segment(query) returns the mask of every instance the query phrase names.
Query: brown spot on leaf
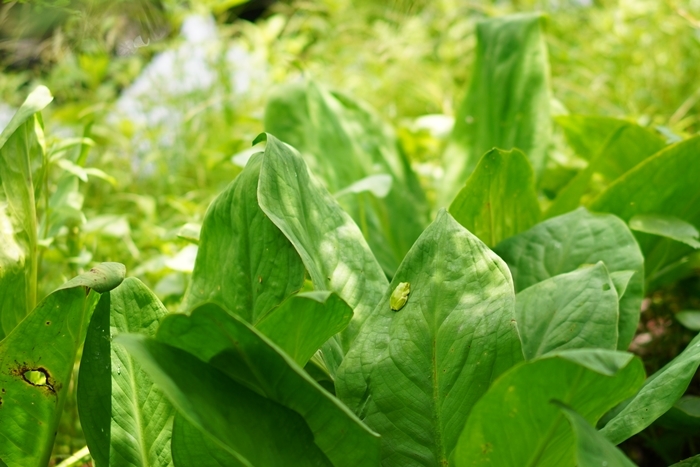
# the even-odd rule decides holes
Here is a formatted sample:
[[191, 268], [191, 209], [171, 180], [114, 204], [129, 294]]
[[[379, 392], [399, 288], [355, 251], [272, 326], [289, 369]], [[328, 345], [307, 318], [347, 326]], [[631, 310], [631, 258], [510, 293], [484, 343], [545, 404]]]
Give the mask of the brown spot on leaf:
[[25, 362], [20, 364], [16, 361], [16, 366], [10, 369], [10, 374], [19, 378], [20, 378], [29, 385], [41, 388], [45, 390], [50, 394], [55, 396], [57, 392], [61, 388], [60, 384], [56, 382], [47, 369], [43, 367], [31, 367]]

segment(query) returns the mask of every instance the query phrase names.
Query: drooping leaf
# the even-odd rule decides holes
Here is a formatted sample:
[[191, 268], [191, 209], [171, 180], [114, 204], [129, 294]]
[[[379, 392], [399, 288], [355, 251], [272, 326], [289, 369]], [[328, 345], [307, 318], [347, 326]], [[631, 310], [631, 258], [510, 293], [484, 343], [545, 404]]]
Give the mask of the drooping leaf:
[[[561, 401], [575, 410], [589, 423], [594, 425], [605, 412], [637, 390], [644, 379], [644, 370], [641, 361], [626, 353], [599, 349], [578, 349], [564, 351], [518, 365], [499, 378], [475, 405], [460, 436], [453, 460], [455, 466], [540, 467], [550, 466], [575, 467], [574, 435], [570, 427], [566, 426], [562, 412], [549, 402], [554, 399]], [[606, 397], [591, 397], [602, 393]]]
[[613, 134], [629, 122], [619, 119], [607, 117], [579, 115], [561, 115], [554, 118], [556, 122], [564, 131], [565, 138], [576, 154], [582, 158], [591, 161], [600, 151], [600, 150]]
[[91, 455], [97, 467], [113, 465], [141, 467], [164, 467], [173, 465], [170, 452], [170, 439], [174, 410], [162, 392], [124, 349], [112, 343], [112, 337], [121, 333], [136, 333], [154, 337], [160, 320], [168, 312], [150, 290], [137, 279], [128, 277], [121, 285], [102, 296], [93, 315], [87, 334], [80, 368], [78, 386], [78, 407], [81, 423]]
[[[337, 396], [358, 413], [369, 426], [382, 435], [382, 465], [441, 465], [447, 462], [471, 408], [496, 377], [523, 358], [514, 320], [514, 299], [511, 278], [506, 265], [478, 239], [460, 225], [446, 211], [441, 210], [435, 222], [427, 228], [403, 261], [392, 283], [370, 318], [366, 322], [351, 352], [347, 354], [336, 379]], [[399, 282], [410, 283], [410, 296], [399, 312], [390, 308], [390, 295]]]
[[5, 194], [6, 207], [0, 205], [0, 246], [3, 250], [0, 254], [0, 339], [6, 336], [36, 305], [37, 295], [37, 219], [35, 197], [35, 187], [32, 178], [33, 167], [44, 159], [43, 132], [40, 119], [35, 116], [54, 99], [46, 87], [38, 86], [27, 98], [0, 135], [0, 181]]
[[219, 446], [247, 466], [332, 466], [330, 462], [313, 442], [313, 435], [299, 414], [268, 399], [236, 382], [214, 367], [196, 358], [187, 352], [140, 335], [122, 334], [114, 340], [124, 346], [163, 391], [181, 415], [196, 427], [215, 439]]
[[649, 377], [636, 395], [616, 409], [616, 415], [609, 420], [605, 426], [601, 429], [601, 433], [615, 444], [618, 444], [641, 431], [669, 410], [674, 404], [683, 395], [700, 364], [700, 335], [694, 338], [688, 345], [685, 350], [665, 366]]
[[260, 175], [258, 198], [262, 210], [293, 244], [307, 269], [316, 290], [329, 290], [337, 293], [354, 311], [353, 319], [342, 334], [342, 348], [346, 352], [361, 326], [380, 299], [389, 283], [357, 226], [332, 197], [311, 175], [303, 159], [288, 146], [272, 136], [263, 134], [259, 138], [266, 138], [267, 142]]
[[75, 278], [62, 286], [47, 297], [17, 326], [0, 343], [0, 459], [9, 465], [20, 467], [33, 467], [37, 465], [47, 465], [77, 354], [85, 335], [89, 320], [100, 297], [98, 291], [103, 293], [118, 285], [124, 277], [124, 266], [116, 263], [102, 263], [84, 274]]
[[618, 336], [618, 349], [626, 349], [632, 340], [638, 323], [644, 284], [644, 259], [634, 237], [624, 222], [614, 216], [590, 213], [584, 208], [580, 208], [576, 211], [541, 222], [531, 229], [507, 240], [498, 245], [495, 250], [507, 263], [512, 273], [516, 292], [556, 275], [573, 271], [584, 265], [588, 265], [603, 261], [614, 282], [617, 273], [624, 271], [635, 272], [628, 280], [624, 293], [620, 296]]
[[531, 360], [553, 351], [578, 348], [600, 348], [613, 350], [617, 348], [618, 334], [617, 325], [619, 317], [618, 297], [611, 279], [603, 263], [599, 261], [595, 266], [580, 269], [552, 277], [525, 289], [516, 295], [516, 316], [525, 358]]
[[566, 405], [556, 401], [552, 402], [558, 406], [572, 427], [576, 446], [576, 467], [635, 467], [635, 464], [626, 457], [623, 452], [618, 449], [598, 432], [586, 419]]
[[[700, 226], [700, 192], [697, 181], [697, 175], [700, 171], [700, 158], [696, 157], [700, 150], [700, 135], [672, 145], [645, 160], [619, 178], [596, 198], [590, 205], [591, 210], [615, 214], [627, 223], [636, 215], [663, 213], [667, 216], [674, 216], [695, 226]], [[643, 233], [636, 233], [635, 235], [645, 256], [647, 272], [650, 276], [665, 266], [687, 254], [691, 250], [688, 246], [652, 235]]]
[[291, 297], [262, 318], [255, 327], [264, 334], [291, 357], [298, 364], [303, 367], [317, 350], [334, 335], [342, 331], [352, 319], [353, 313], [349, 306], [334, 293], [326, 291], [315, 291], [297, 294]]
[[[586, 205], [606, 186], [647, 158], [664, 148], [665, 142], [659, 135], [636, 124], [626, 122], [616, 130], [612, 132], [590, 161], [587, 167], [576, 175], [558, 194], [556, 198], [546, 213], [546, 217], [551, 217], [571, 211], [582, 205]], [[595, 179], [595, 188], [592, 186]]]
[[530, 228], [539, 220], [540, 211], [532, 168], [526, 156], [518, 150], [505, 151], [494, 149], [484, 155], [462, 189], [451, 204], [449, 210], [456, 220], [490, 247], [494, 246], [503, 240]]
[[358, 225], [375, 256], [387, 275], [392, 276], [403, 257], [428, 222], [428, 207], [421, 187], [406, 157], [400, 150], [393, 130], [381, 120], [371, 108], [343, 94], [325, 89], [312, 81], [281, 86], [269, 98], [265, 113], [265, 130], [298, 149], [311, 170], [331, 193], [335, 193], [339, 203]]
[[465, 99], [458, 110], [452, 135], [443, 157], [445, 173], [439, 205], [445, 206], [450, 203], [484, 154], [495, 147], [506, 150], [517, 148], [524, 152], [531, 162], [536, 175], [543, 169], [551, 132], [549, 74], [547, 52], [541, 26], [541, 16], [537, 14], [519, 14], [486, 20], [477, 24], [476, 59], [471, 83]]
[[313, 434], [315, 443], [336, 466], [377, 465], [379, 438], [334, 397], [325, 391], [288, 356], [253, 328], [239, 319], [226, 313], [215, 305], [205, 305], [194, 310], [190, 316], [174, 315], [163, 320], [157, 336], [158, 340], [188, 351], [201, 360], [214, 366], [238, 383], [245, 386], [268, 399], [301, 415]]
[[696, 249], [700, 248], [699, 233], [695, 226], [676, 217], [660, 214], [643, 214], [633, 216], [629, 221], [630, 228], [634, 231], [642, 232], [665, 237], [684, 243]]
[[191, 281], [182, 308], [189, 311], [201, 303], [214, 302], [254, 324], [287, 297], [301, 288], [304, 278], [304, 266], [294, 248], [277, 226], [272, 223], [258, 205], [258, 185], [263, 155], [259, 153], [252, 157], [244, 170], [225, 191], [218, 196], [207, 211], [201, 231], [199, 248]]

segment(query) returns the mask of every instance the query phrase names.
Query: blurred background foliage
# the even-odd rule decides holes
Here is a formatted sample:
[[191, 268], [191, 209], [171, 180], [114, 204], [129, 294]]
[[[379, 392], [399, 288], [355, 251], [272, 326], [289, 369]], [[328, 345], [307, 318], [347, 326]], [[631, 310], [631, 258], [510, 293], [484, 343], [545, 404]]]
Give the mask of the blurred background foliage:
[[[547, 14], [547, 34], [553, 90], [552, 113], [621, 117], [659, 130], [669, 139], [686, 137], [700, 131], [700, 0], [505, 0], [483, 1], [443, 0], [189, 0], [5, 0], [0, 6], [0, 126], [4, 126], [35, 85], [45, 84], [56, 98], [44, 113], [46, 141], [51, 164], [45, 192], [40, 280], [42, 296], [95, 261], [119, 261], [152, 288], [171, 309], [176, 309], [187, 283], [197, 249], [187, 238], [201, 220], [209, 203], [241, 170], [253, 139], [263, 128], [263, 107], [274, 86], [306, 77], [370, 103], [396, 130], [400, 141], [431, 200], [441, 177], [440, 156], [459, 102], [464, 97], [474, 59], [474, 25], [478, 19], [516, 12], [543, 11]], [[673, 312], [698, 303], [697, 275], [668, 292], [657, 292], [645, 302], [644, 313], [651, 313], [640, 331], [651, 336], [643, 350], [657, 368], [692, 336], [673, 320]], [[557, 130], [550, 152], [550, 172], [572, 176], [582, 166]], [[84, 446], [74, 407], [68, 407], [56, 449], [57, 460]], [[542, 182], [545, 194], [563, 179]], [[673, 329], [673, 343], [664, 341], [670, 334], [658, 330]]]

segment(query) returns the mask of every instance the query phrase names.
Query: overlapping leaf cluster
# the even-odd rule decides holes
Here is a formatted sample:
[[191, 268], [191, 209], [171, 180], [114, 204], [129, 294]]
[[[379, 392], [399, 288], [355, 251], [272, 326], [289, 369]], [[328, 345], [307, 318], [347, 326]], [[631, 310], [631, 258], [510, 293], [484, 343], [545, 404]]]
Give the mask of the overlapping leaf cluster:
[[[182, 313], [170, 314], [150, 290], [115, 263], [104, 263], [65, 284], [34, 307], [31, 288], [36, 282], [31, 166], [42, 154], [40, 108], [47, 103], [45, 89], [33, 93], [1, 138], [0, 171], [7, 201], [0, 239], [5, 246], [0, 272], [0, 330], [0, 465], [46, 465], [76, 358], [83, 341], [77, 401], [91, 456], [97, 466], [409, 466], [627, 466], [633, 463], [615, 447], [666, 414], [673, 414], [700, 362], [700, 336], [661, 371], [646, 379], [641, 360], [626, 351], [634, 337], [645, 286], [677, 273], [697, 245], [698, 206], [698, 137], [668, 145], [654, 134], [629, 122], [602, 123], [594, 117], [558, 117], [571, 144], [588, 163], [543, 211], [537, 188], [544, 175], [551, 123], [546, 52], [538, 15], [519, 15], [479, 24], [476, 73], [445, 154], [447, 176], [440, 191], [445, 204], [430, 221], [430, 207], [392, 132], [365, 105], [311, 82], [284, 87], [272, 97], [266, 111], [266, 130], [254, 143], [265, 144], [207, 211], [200, 236], [198, 255]], [[411, 284], [407, 302], [396, 311], [390, 304], [392, 292], [402, 283]]]

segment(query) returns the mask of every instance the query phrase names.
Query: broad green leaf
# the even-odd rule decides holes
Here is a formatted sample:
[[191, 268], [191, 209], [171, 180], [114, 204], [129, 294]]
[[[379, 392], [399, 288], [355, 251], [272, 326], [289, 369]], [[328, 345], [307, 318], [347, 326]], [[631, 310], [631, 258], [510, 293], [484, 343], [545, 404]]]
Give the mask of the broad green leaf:
[[33, 166], [43, 161], [44, 155], [43, 132], [40, 119], [36, 115], [54, 99], [46, 87], [38, 86], [27, 98], [0, 135], [0, 183], [4, 191], [7, 207], [0, 206], [0, 247], [4, 250], [0, 255], [0, 339], [6, 336], [36, 305], [37, 295], [37, 220], [34, 183], [32, 179]]
[[612, 215], [590, 213], [584, 208], [580, 208], [576, 211], [541, 222], [531, 229], [507, 240], [498, 245], [495, 250], [507, 263], [512, 272], [516, 293], [546, 279], [564, 273], [573, 271], [584, 265], [590, 265], [602, 260], [614, 281], [625, 278], [616, 274], [622, 271], [633, 271], [634, 273], [628, 281], [624, 294], [620, 295], [618, 337], [618, 349], [627, 349], [634, 335], [639, 318], [644, 282], [644, 259], [635, 238], [624, 222]]
[[349, 306], [334, 293], [326, 291], [314, 291], [297, 294], [289, 298], [262, 318], [255, 327], [272, 341], [299, 365], [303, 367], [317, 350], [334, 335], [342, 331], [352, 319], [353, 313]]
[[[382, 465], [442, 465], [447, 462], [471, 408], [495, 378], [523, 358], [514, 318], [514, 297], [511, 278], [506, 265], [478, 239], [460, 225], [445, 211], [441, 209], [435, 222], [427, 228], [403, 261], [392, 283], [370, 318], [363, 327], [354, 347], [344, 360], [336, 380], [337, 396], [356, 411], [370, 427], [382, 435]], [[398, 312], [390, 308], [390, 294], [400, 282], [410, 283], [410, 294], [406, 303]]]
[[261, 208], [274, 224], [287, 236], [298, 252], [317, 290], [329, 290], [335, 292], [353, 309], [354, 317], [342, 335], [342, 347], [345, 353], [356, 336], [360, 327], [380, 300], [388, 285], [386, 278], [356, 224], [310, 173], [303, 159], [292, 149], [271, 135], [263, 134], [257, 138], [267, 140], [258, 189], [258, 199]]
[[629, 123], [624, 120], [608, 117], [577, 115], [561, 115], [554, 118], [556, 122], [564, 131], [565, 138], [578, 156], [590, 161], [600, 152], [600, 150], [613, 134], [621, 128]]
[[121, 333], [137, 333], [154, 337], [160, 320], [168, 312], [150, 290], [137, 279], [129, 277], [116, 288], [102, 295], [88, 328], [78, 380], [78, 408], [82, 427], [93, 459], [97, 467], [112, 465], [142, 467], [173, 466], [170, 451], [170, 438], [174, 410], [161, 391], [123, 348], [112, 344], [112, 337]]
[[617, 293], [606, 269], [601, 261], [594, 266], [580, 269], [552, 277], [525, 289], [516, 295], [516, 316], [525, 358], [531, 360], [553, 351], [577, 348], [600, 348], [613, 350], [617, 348], [618, 335], [617, 326], [619, 315]]
[[676, 463], [669, 467], [700, 467], [700, 455], [697, 455], [690, 458], [684, 460], [680, 462]]
[[242, 462], [219, 445], [216, 440], [201, 431], [185, 419], [182, 415], [178, 414], [174, 418], [172, 437], [172, 455], [175, 467], [236, 467], [249, 465]]
[[400, 149], [394, 131], [381, 120], [371, 108], [345, 95], [325, 89], [311, 80], [279, 87], [269, 98], [265, 113], [265, 130], [297, 149], [314, 174], [336, 198], [345, 211], [354, 219], [386, 274], [392, 276], [404, 256], [428, 222], [429, 209], [422, 189], [405, 155]]
[[699, 233], [695, 226], [676, 217], [660, 214], [644, 214], [633, 216], [629, 221], [630, 230], [637, 231], [665, 237], [684, 243], [695, 249], [700, 248], [700, 243], [698, 240]]
[[182, 308], [189, 311], [204, 302], [214, 302], [254, 324], [287, 297], [302, 288], [304, 277], [304, 266], [293, 246], [281, 231], [268, 218], [258, 205], [258, 185], [263, 155], [259, 153], [252, 157], [244, 170], [224, 192], [220, 194], [208, 209], [201, 231], [199, 248], [191, 281]]
[[205, 305], [193, 311], [190, 316], [174, 315], [163, 320], [157, 336], [158, 340], [188, 351], [201, 360], [215, 366], [233, 380], [302, 416], [313, 434], [315, 443], [336, 466], [377, 465], [379, 441], [377, 435], [370, 430], [341, 403], [318, 385], [308, 374], [280, 349], [256, 330], [238, 318], [226, 313], [215, 305]]
[[453, 459], [455, 467], [468, 466], [520, 467], [575, 466], [574, 436], [570, 427], [566, 426], [562, 412], [549, 401], [556, 399], [576, 410], [588, 422], [594, 425], [605, 412], [637, 390], [644, 379], [644, 370], [641, 361], [626, 353], [599, 349], [578, 349], [565, 351], [518, 365], [499, 378], [475, 405], [460, 436]]
[[0, 343], [0, 459], [9, 465], [17, 467], [47, 465], [77, 354], [85, 335], [91, 316], [101, 294], [118, 285], [124, 277], [124, 266], [116, 263], [102, 263], [84, 274], [75, 278], [62, 286], [47, 297], [17, 326]]
[[675, 318], [686, 328], [694, 331], [700, 331], [700, 311], [692, 310], [685, 310], [675, 314]]
[[616, 413], [601, 430], [601, 433], [615, 444], [618, 444], [641, 431], [669, 410], [683, 395], [700, 364], [700, 334], [690, 342], [684, 351], [646, 380], [639, 392], [632, 398], [616, 409]]
[[458, 110], [452, 135], [443, 157], [445, 176], [440, 197], [442, 207], [449, 204], [484, 154], [495, 147], [507, 150], [517, 147], [528, 156], [537, 175], [541, 173], [544, 165], [551, 132], [549, 74], [547, 52], [541, 25], [542, 20], [540, 14], [520, 14], [486, 20], [477, 24], [476, 59], [471, 83], [465, 99]]
[[587, 420], [569, 407], [557, 401], [552, 402], [559, 407], [572, 427], [576, 445], [576, 467], [633, 467], [636, 465], [626, 457], [623, 452], [617, 448], [600, 434]]
[[648, 157], [663, 149], [665, 145], [664, 140], [658, 135], [638, 125], [626, 122], [611, 134], [599, 149], [586, 168], [577, 174], [558, 194], [556, 198], [546, 213], [546, 217], [552, 217], [574, 210], [581, 204], [585, 205], [606, 186]]
[[505, 151], [494, 149], [484, 155], [462, 189], [451, 204], [449, 210], [456, 220], [490, 247], [494, 246], [503, 240], [530, 228], [539, 220], [540, 212], [532, 168], [526, 156], [518, 150]]
[[[700, 192], [697, 181], [697, 175], [700, 171], [700, 160], [697, 156], [700, 151], [700, 135], [670, 146], [642, 162], [619, 178], [596, 198], [590, 205], [592, 210], [613, 213], [626, 222], [638, 215], [662, 213], [667, 216], [674, 216], [695, 226], [700, 226]], [[687, 254], [691, 250], [688, 246], [644, 233], [636, 233], [636, 237], [645, 256], [647, 273], [651, 275], [664, 266]]]
[[219, 446], [238, 459], [241, 464], [249, 467], [306, 466], [331, 466], [331, 463], [314, 443], [313, 434], [299, 414], [268, 399], [238, 383], [211, 365], [205, 363], [186, 352], [141, 335], [122, 334], [114, 340], [124, 346], [163, 391], [181, 415], [196, 427], [215, 439]]

